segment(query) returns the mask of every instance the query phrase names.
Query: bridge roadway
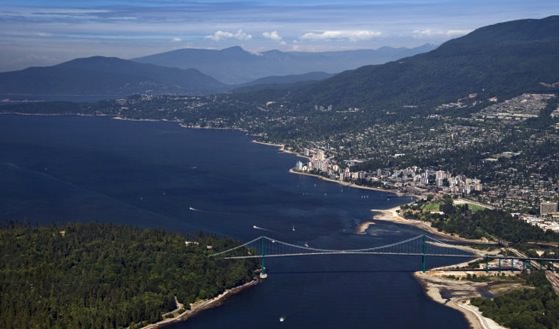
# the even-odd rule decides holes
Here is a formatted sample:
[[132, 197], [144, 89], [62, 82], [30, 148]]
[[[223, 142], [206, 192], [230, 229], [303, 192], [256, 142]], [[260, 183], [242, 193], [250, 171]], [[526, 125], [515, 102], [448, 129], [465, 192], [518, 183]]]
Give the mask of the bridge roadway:
[[235, 247], [210, 255], [212, 257], [222, 257], [226, 259], [262, 259], [262, 265], [265, 258], [272, 258], [329, 255], [379, 255], [402, 256], [418, 256], [422, 257], [423, 270], [425, 271], [425, 257], [482, 258], [485, 263], [485, 270], [495, 270], [488, 267], [489, 260], [499, 260], [499, 266], [496, 270], [501, 270], [501, 260], [513, 261], [520, 261], [525, 269], [530, 264], [533, 269], [538, 263], [541, 269], [545, 269], [543, 265], [551, 265], [551, 270], [556, 270], [555, 263], [559, 263], [559, 259], [526, 257], [522, 255], [513, 256], [494, 254], [482, 254], [480, 250], [476, 255], [473, 249], [468, 252], [461, 250], [461, 246], [448, 243], [427, 235], [423, 234], [405, 240], [389, 244], [369, 248], [341, 250], [316, 248], [307, 245], [303, 246], [285, 242], [265, 236], [261, 236]]
[[386, 252], [369, 252], [347, 251], [341, 250], [337, 252], [325, 252], [303, 253], [268, 254], [263, 255], [255, 254], [257, 255], [234, 256], [223, 257], [223, 259], [243, 259], [266, 258], [283, 257], [306, 256], [331, 255], [386, 255], [409, 256], [443, 257], [472, 258], [486, 258], [494, 260], [511, 260], [545, 262], [559, 263], [559, 259], [549, 258], [537, 258], [513, 256], [495, 255], [488, 254], [486, 255], [462, 254], [448, 254], [426, 253], [408, 253]]

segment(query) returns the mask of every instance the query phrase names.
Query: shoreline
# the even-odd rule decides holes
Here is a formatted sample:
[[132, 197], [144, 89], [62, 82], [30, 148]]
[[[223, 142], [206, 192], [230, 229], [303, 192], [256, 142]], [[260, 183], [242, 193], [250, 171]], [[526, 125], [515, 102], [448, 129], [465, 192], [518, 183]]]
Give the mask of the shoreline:
[[[478, 308], [470, 303], [471, 298], [482, 297], [478, 290], [487, 287], [487, 283], [464, 281], [458, 281], [438, 276], [434, 273], [444, 274], [445, 269], [466, 266], [471, 260], [458, 264], [452, 264], [432, 269], [425, 273], [417, 271], [412, 275], [422, 287], [426, 296], [438, 303], [451, 308], [461, 313], [469, 325], [473, 329], [507, 329], [481, 313]], [[431, 226], [430, 223], [417, 220], [410, 220], [403, 218], [398, 212], [401, 206], [398, 206], [387, 209], [371, 209], [374, 214], [371, 221], [364, 221], [356, 229], [356, 234], [365, 234], [371, 225], [374, 225], [380, 221], [412, 226], [442, 238], [458, 242], [475, 243], [489, 243], [487, 241], [467, 239], [439, 231]], [[455, 248], [474, 253], [473, 258], [482, 254], [478, 251], [468, 246], [457, 246]], [[448, 297], [443, 297], [443, 294], [451, 295]], [[447, 275], [454, 275], [457, 273], [453, 272]]]
[[347, 187], [366, 190], [381, 192], [392, 194], [399, 196], [405, 196], [414, 197], [414, 196], [402, 193], [397, 191], [378, 188], [366, 186], [358, 185], [353, 183], [342, 181], [337, 180], [325, 177], [320, 175], [309, 173], [302, 172], [295, 170], [292, 168], [288, 171], [293, 174], [306, 176], [313, 177], [329, 182], [335, 183], [342, 186]]
[[458, 242], [478, 244], [491, 244], [491, 241], [470, 239], [460, 237], [460, 236], [444, 232], [432, 227], [430, 223], [423, 221], [410, 219], [406, 219], [397, 212], [401, 210], [400, 206], [387, 209], [370, 209], [374, 213], [371, 220], [362, 222], [356, 231], [357, 234], [365, 234], [369, 226], [370, 225], [374, 225], [376, 221], [381, 221], [412, 226], [420, 229], [439, 237]]
[[241, 293], [243, 291], [260, 283], [262, 281], [258, 279], [254, 279], [239, 286], [227, 289], [222, 293], [215, 297], [208, 299], [198, 301], [194, 303], [190, 304], [190, 309], [183, 312], [171, 318], [161, 320], [155, 323], [149, 324], [142, 327], [139, 329], [162, 329], [169, 325], [188, 320], [205, 310], [217, 307], [223, 304], [228, 299], [234, 295]]
[[[414, 276], [419, 283], [423, 286], [425, 294], [432, 300], [438, 303], [451, 308], [461, 313], [469, 324], [471, 329], [507, 329], [481, 313], [478, 308], [470, 303], [471, 298], [482, 297], [478, 290], [487, 286], [487, 283], [464, 281], [458, 281], [441, 277], [431, 274], [436, 268], [425, 273], [415, 271]], [[443, 292], [452, 296], [446, 297], [441, 296]]]
[[[269, 142], [259, 141], [255, 139], [254, 139], [250, 142], [261, 145], [274, 147], [278, 149], [280, 151], [278, 152], [294, 155], [300, 158], [309, 159], [311, 159], [294, 151], [288, 150], [285, 149], [285, 144], [280, 144]], [[253, 137], [255, 136], [250, 136]]]

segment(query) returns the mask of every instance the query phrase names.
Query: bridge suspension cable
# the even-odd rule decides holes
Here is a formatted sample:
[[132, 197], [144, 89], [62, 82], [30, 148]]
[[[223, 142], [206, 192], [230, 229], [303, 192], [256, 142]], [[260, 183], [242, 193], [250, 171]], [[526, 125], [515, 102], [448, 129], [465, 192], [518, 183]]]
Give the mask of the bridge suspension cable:
[[226, 259], [238, 259], [261, 258], [261, 278], [267, 277], [266, 269], [264, 263], [264, 258], [324, 255], [382, 255], [405, 256], [421, 256], [422, 271], [426, 271], [426, 257], [453, 257], [472, 258], [483, 257], [485, 264], [485, 269], [489, 270], [489, 259], [496, 259], [499, 265], [496, 269], [500, 270], [502, 260], [510, 260], [513, 265], [515, 260], [523, 261], [524, 267], [534, 262], [539, 262], [540, 268], [544, 268], [544, 264], [551, 264], [551, 268], [555, 270], [554, 262], [559, 262], [559, 259], [541, 258], [532, 258], [520, 256], [492, 255], [487, 254], [483, 255], [471, 249], [466, 251], [458, 246], [427, 235], [423, 234], [400, 241], [374, 247], [355, 249], [331, 249], [311, 247], [307, 244], [299, 245], [274, 239], [267, 236], [260, 236], [237, 246], [209, 255], [211, 257], [222, 257]]
[[[456, 246], [423, 234], [400, 241], [384, 245], [357, 249], [330, 249], [311, 247], [305, 244], [304, 246], [282, 241], [265, 236], [260, 236], [247, 242], [237, 246], [211, 255], [213, 257], [223, 256], [228, 259], [258, 258], [269, 257], [281, 257], [311, 255], [353, 254], [376, 254], [399, 255], [424, 255], [437, 256], [439, 255], [465, 257], [475, 257], [467, 253], [446, 252], [443, 250], [451, 248], [455, 251]], [[235, 252], [243, 248], [247, 253], [240, 254]]]

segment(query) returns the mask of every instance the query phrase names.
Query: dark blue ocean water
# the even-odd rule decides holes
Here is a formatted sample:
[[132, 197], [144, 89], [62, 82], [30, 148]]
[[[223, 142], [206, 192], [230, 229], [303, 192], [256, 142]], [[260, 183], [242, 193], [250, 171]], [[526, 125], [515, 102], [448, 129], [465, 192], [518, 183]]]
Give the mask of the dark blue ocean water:
[[[244, 241], [263, 234], [285, 241], [327, 248], [362, 248], [401, 240], [420, 234], [416, 229], [393, 224], [375, 224], [364, 237], [354, 234], [356, 224], [371, 217], [370, 209], [387, 208], [410, 200], [385, 193], [352, 189], [309, 177], [290, 174], [288, 170], [297, 160], [295, 156], [279, 153], [276, 148], [250, 143], [250, 138], [239, 132], [183, 129], [172, 123], [118, 121], [104, 118], [0, 116], [0, 219], [24, 220], [42, 224], [53, 222], [82, 221], [111, 222], [158, 228], [178, 232], [196, 232], [201, 230], [229, 236]], [[459, 313], [429, 300], [411, 273], [421, 267], [418, 257], [342, 256], [321, 256], [271, 260], [266, 263], [270, 276], [265, 282], [230, 299], [223, 306], [205, 312], [172, 328], [468, 328], [466, 322]], [[428, 260], [433, 267], [453, 260]], [[263, 230], [254, 230], [254, 224]]]

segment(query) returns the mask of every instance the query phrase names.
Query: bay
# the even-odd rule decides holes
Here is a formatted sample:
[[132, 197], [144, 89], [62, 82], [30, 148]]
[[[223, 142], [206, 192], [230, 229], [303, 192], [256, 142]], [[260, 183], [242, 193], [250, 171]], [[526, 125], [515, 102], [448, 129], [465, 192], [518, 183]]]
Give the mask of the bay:
[[[0, 220], [27, 221], [38, 224], [97, 221], [158, 228], [175, 232], [189, 233], [204, 231], [232, 237], [244, 241], [263, 235], [289, 242], [327, 248], [362, 248], [403, 240], [422, 232], [414, 228], [387, 223], [376, 224], [363, 236], [355, 234], [356, 224], [371, 217], [370, 209], [388, 208], [411, 200], [386, 193], [348, 188], [311, 177], [290, 174], [288, 170], [298, 160], [295, 156], [281, 153], [275, 148], [253, 143], [243, 132], [184, 129], [173, 123], [120, 121], [107, 118], [14, 116], [0, 115]], [[171, 328], [428, 328], [468, 328], [461, 314], [429, 300], [411, 273], [421, 268], [418, 257], [372, 256], [350, 256], [344, 255], [277, 259], [266, 262], [270, 277], [265, 282], [232, 298], [220, 307], [206, 311], [188, 321], [177, 324]], [[429, 265], [434, 266], [449, 263], [452, 259], [429, 259]]]

